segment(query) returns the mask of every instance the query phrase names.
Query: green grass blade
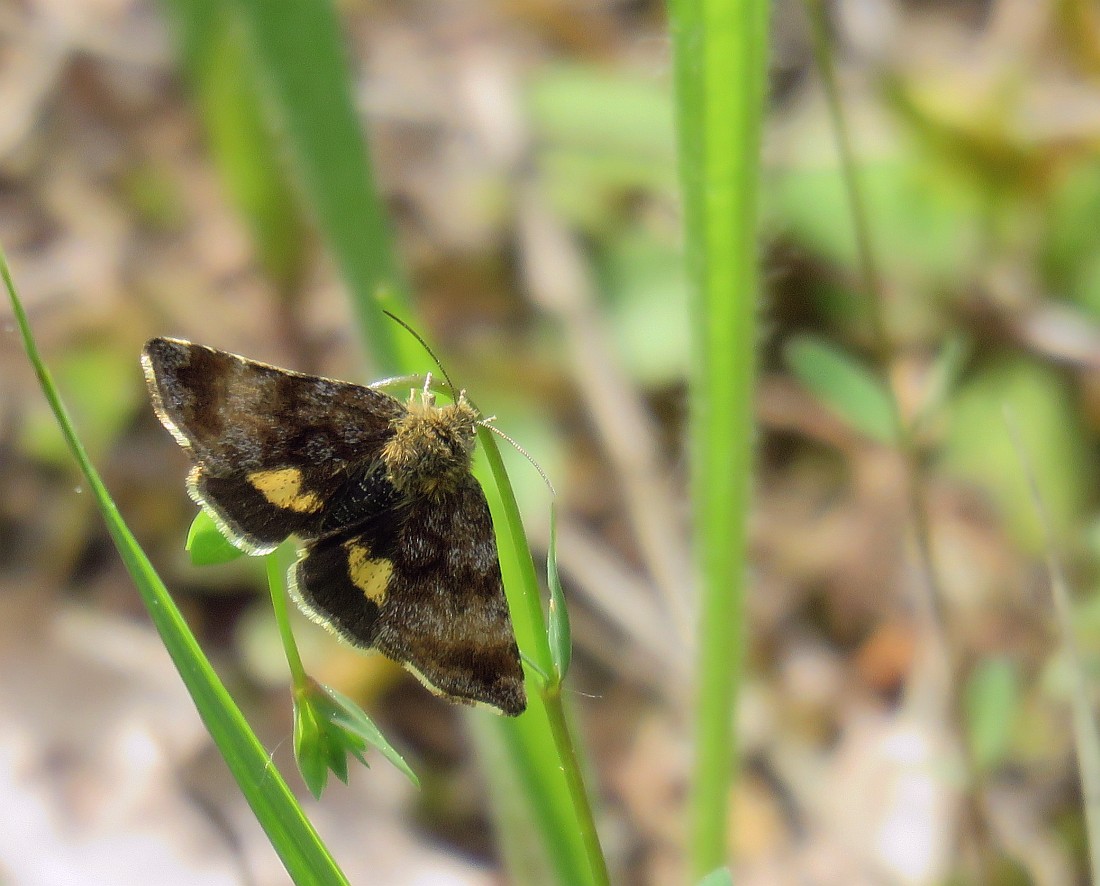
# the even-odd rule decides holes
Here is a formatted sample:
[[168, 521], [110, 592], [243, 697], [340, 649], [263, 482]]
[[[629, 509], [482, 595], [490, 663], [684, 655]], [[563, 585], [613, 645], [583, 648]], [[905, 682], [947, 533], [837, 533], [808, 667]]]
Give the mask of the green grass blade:
[[746, 534], [753, 442], [752, 395], [756, 338], [758, 177], [760, 136], [766, 71], [768, 3], [764, 0], [672, 0], [671, 19], [677, 87], [679, 153], [685, 212], [686, 256], [693, 286], [692, 319], [694, 336], [691, 399], [691, 446], [693, 501], [700, 585], [696, 751], [691, 796], [692, 814], [690, 856], [693, 877], [696, 881], [726, 862], [730, 787], [735, 757], [732, 729], [735, 696], [742, 664]]
[[[511, 755], [518, 778], [524, 786], [560, 882], [568, 884], [606, 884], [609, 880], [590, 805], [583, 786], [582, 767], [572, 743], [560, 690], [547, 699], [541, 692], [531, 692], [532, 681], [528, 681], [528, 711], [513, 721], [501, 721], [504, 742]], [[485, 467], [479, 468], [497, 532], [501, 566], [517, 639], [519, 645], [545, 674], [554, 674], [554, 659], [543, 614], [535, 568], [519, 513], [495, 439], [487, 429], [479, 428], [481, 451], [494, 482], [484, 483]]]
[[162, 0], [174, 18], [181, 55], [204, 126], [208, 147], [227, 193], [251, 229], [260, 264], [282, 295], [293, 295], [308, 258], [308, 230], [297, 191], [287, 176], [285, 151], [279, 150], [277, 134], [259, 99], [259, 86], [253, 65], [232, 24], [232, 18], [222, 0]]
[[[304, 200], [318, 221], [348, 285], [363, 337], [381, 374], [401, 375], [423, 369], [424, 357], [419, 344], [382, 316], [382, 306], [408, 318], [404, 282], [394, 255], [383, 205], [378, 195], [352, 97], [343, 44], [331, 0], [280, 0], [277, 16], [266, 0], [165, 0], [175, 8], [209, 10], [212, 5], [229, 10], [252, 46], [258, 80], [297, 166]], [[570, 764], [563, 760], [541, 698], [533, 692], [527, 713], [519, 718], [494, 720], [545, 845], [559, 882], [581, 884], [601, 881], [592, 874], [591, 840], [583, 838], [585, 811], [575, 807], [563, 770]], [[546, 629], [538, 596], [534, 568], [522, 531], [512, 545], [505, 505], [490, 483], [486, 488], [501, 543], [501, 560], [519, 644], [548, 673], [552, 670]], [[201, 11], [184, 17], [183, 50], [202, 41]]]
[[363, 339], [369, 344], [372, 359], [383, 372], [398, 368], [403, 363], [401, 346], [382, 321], [376, 298], [383, 292], [399, 304], [404, 303], [405, 282], [392, 249], [388, 221], [374, 181], [374, 175], [353, 99], [343, 40], [332, 4], [326, 0], [280, 0], [276, 10], [268, 0], [224, 0], [237, 15], [254, 51], [259, 76], [296, 161], [304, 193], [349, 288]]
[[147, 607], [151, 617], [208, 730], [245, 797], [296, 884], [347, 884], [346, 880], [237, 707], [220, 682], [160, 578], [125, 523], [82, 446], [49, 373], [40, 356], [3, 252], [0, 250], [0, 269], [29, 358], [54, 415], [101, 511], [110, 534]]
[[470, 713], [467, 717], [467, 725], [487, 789], [493, 800], [489, 809], [500, 852], [511, 882], [542, 886], [553, 886], [560, 882], [556, 871], [549, 862], [546, 845], [534, 816], [534, 809], [527, 801], [526, 789], [512, 760], [513, 752], [505, 744], [504, 732], [489, 718]]

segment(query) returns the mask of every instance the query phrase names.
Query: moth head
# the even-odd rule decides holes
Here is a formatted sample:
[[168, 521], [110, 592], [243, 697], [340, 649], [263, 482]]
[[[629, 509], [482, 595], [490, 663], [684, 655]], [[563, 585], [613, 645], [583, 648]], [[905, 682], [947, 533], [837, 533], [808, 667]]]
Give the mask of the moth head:
[[398, 491], [408, 494], [432, 494], [449, 491], [457, 486], [470, 471], [479, 416], [462, 391], [455, 402], [437, 406], [434, 394], [427, 385], [421, 390], [412, 392], [404, 415], [393, 422], [393, 436], [386, 444], [382, 456], [386, 465], [388, 479]]

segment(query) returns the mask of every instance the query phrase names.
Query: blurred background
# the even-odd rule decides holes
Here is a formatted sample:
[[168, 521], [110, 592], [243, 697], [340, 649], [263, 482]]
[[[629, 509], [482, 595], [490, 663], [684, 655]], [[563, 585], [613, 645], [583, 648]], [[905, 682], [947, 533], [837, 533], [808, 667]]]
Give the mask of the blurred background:
[[[1100, 667], [1100, 448], [1100, 10], [1087, 0], [845, 0], [827, 5], [842, 94], [866, 188], [902, 407], [920, 423], [921, 482], [955, 670], [945, 685], [917, 605], [924, 579], [911, 542], [904, 464], [874, 433], [873, 390], [843, 388], [830, 406], [827, 354], [837, 349], [870, 365], [875, 347], [861, 298], [850, 217], [802, 3], [780, 0], [773, 7], [770, 112], [764, 147], [761, 340], [747, 680], [739, 707], [743, 778], [733, 798], [736, 881], [747, 884], [1083, 883], [1086, 855], [1068, 691], [1042, 559], [1048, 548], [1002, 415], [1012, 403], [1074, 591], [1076, 633], [1090, 668]], [[460, 385], [539, 461], [559, 488], [559, 553], [577, 644], [569, 685], [599, 802], [600, 831], [617, 883], [682, 882], [693, 685], [692, 594], [684, 441], [689, 340], [680, 232], [669, 44], [664, 4], [645, 0], [345, 1], [338, 4], [351, 81], [422, 332]], [[230, 688], [297, 793], [285, 668], [257, 561], [195, 568], [182, 548], [195, 509], [183, 490], [187, 459], [151, 414], [137, 358], [152, 335], [177, 335], [298, 370], [366, 382], [378, 363], [360, 341], [344, 284], [317, 231], [260, 85], [243, 76], [249, 54], [235, 26], [200, 65], [153, 0], [0, 0], [0, 235], [42, 348], [96, 466]], [[226, 772], [154, 632], [45, 406], [6, 308], [0, 315], [0, 884], [168, 884], [286, 883], [286, 875]], [[311, 673], [359, 699], [424, 781], [419, 793], [379, 757], [305, 808], [353, 883], [504, 883], [483, 772], [463, 715], [384, 660], [355, 653], [303, 619], [298, 634]], [[530, 466], [506, 454], [539, 561], [547, 544], [547, 492]]]

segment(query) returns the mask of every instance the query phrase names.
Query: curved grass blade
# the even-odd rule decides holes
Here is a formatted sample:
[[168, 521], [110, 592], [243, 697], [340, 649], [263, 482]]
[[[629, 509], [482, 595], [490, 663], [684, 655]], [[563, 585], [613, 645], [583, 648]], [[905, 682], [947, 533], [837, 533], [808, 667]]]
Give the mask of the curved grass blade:
[[[216, 7], [234, 13], [236, 25], [249, 37], [257, 77], [299, 169], [301, 193], [335, 256], [347, 284], [362, 336], [380, 373], [406, 375], [422, 365], [423, 356], [412, 337], [393, 335], [393, 324], [383, 321], [381, 306], [407, 317], [405, 283], [392, 248], [386, 211], [375, 185], [344, 59], [346, 51], [331, 0], [281, 0], [277, 16], [265, 0], [164, 0], [171, 7]], [[499, 734], [560, 883], [607, 882], [602, 858], [590, 855], [595, 830], [583, 822], [591, 819], [591, 810], [577, 806], [565, 774], [572, 766], [579, 773], [575, 749], [572, 762], [564, 759], [542, 695], [532, 692], [527, 713], [517, 718], [490, 721]], [[498, 532], [501, 563], [519, 644], [549, 674], [551, 661], [535, 571], [522, 529], [511, 533], [509, 512], [519, 524], [514, 500], [509, 508], [492, 484], [484, 484]], [[184, 28], [185, 48], [198, 42], [194, 29], [202, 27], [202, 14], [188, 17], [191, 29]]]
[[[481, 482], [486, 491], [496, 532], [504, 582], [519, 647], [527, 651], [540, 670], [552, 679], [529, 697], [527, 713], [510, 721], [501, 721], [501, 730], [534, 811], [561, 883], [607, 885], [609, 877], [592, 810], [584, 783], [580, 758], [574, 743], [549, 641], [549, 634], [543, 615], [535, 568], [512, 489], [494, 436], [484, 427], [478, 429], [480, 448], [494, 482]], [[486, 471], [474, 469], [483, 478]]]
[[269, 0], [222, 0], [236, 12], [254, 52], [258, 73], [299, 168], [305, 195], [348, 286], [363, 339], [369, 344], [372, 358], [384, 372], [400, 365], [403, 347], [380, 322], [376, 298], [383, 292], [403, 306], [407, 286], [391, 247], [387, 215], [380, 198], [352, 94], [350, 78], [345, 60], [346, 51], [333, 5], [325, 0], [281, 0], [275, 13]]
[[42, 361], [17, 292], [4, 253], [0, 249], [0, 269], [28, 355], [50, 407], [100, 509], [109, 532], [148, 609], [153, 622], [196, 705], [206, 727], [249, 804], [293, 880], [299, 884], [348, 884], [344, 875], [320, 839], [267, 754], [213, 670], [164, 585], [121, 516], [79, 440], [46, 366]]

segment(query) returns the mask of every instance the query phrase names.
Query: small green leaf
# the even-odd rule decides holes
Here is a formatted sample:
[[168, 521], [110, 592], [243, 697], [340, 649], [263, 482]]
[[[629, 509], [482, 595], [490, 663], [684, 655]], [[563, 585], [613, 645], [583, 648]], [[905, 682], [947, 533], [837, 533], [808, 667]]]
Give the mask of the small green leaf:
[[335, 712], [335, 722], [352, 731], [378, 750], [417, 787], [421, 786], [418, 777], [403, 758], [388, 742], [372, 721], [353, 700], [329, 687], [322, 687], [338, 706]]
[[696, 886], [732, 886], [733, 882], [732, 875], [727, 867], [722, 867], [712, 871], [701, 879]]
[[1019, 702], [1019, 683], [1016, 667], [1009, 659], [993, 658], [981, 662], [973, 672], [966, 686], [965, 700], [969, 742], [974, 763], [980, 771], [988, 771], [1001, 763], [1006, 755], [1013, 732], [1012, 726]]
[[571, 632], [567, 608], [557, 568], [556, 538], [556, 507], [551, 503], [550, 538], [547, 559], [547, 574], [550, 596], [548, 618], [548, 639], [554, 671], [554, 683], [559, 684], [564, 680], [571, 662]]
[[812, 336], [796, 336], [788, 342], [784, 350], [785, 359], [792, 372], [831, 409], [859, 431], [880, 442], [891, 443], [896, 437], [891, 395], [872, 371], [833, 344]]
[[331, 757], [323, 722], [307, 696], [301, 699], [295, 698], [293, 739], [295, 756], [302, 778], [313, 795], [319, 798], [326, 787]]
[[243, 555], [242, 551], [231, 544], [205, 509], [200, 509], [189, 529], [186, 544], [186, 548], [194, 565], [213, 565], [231, 561]]
[[326, 784], [328, 772], [332, 771], [345, 784], [348, 780], [347, 755], [351, 755], [368, 767], [363, 753], [368, 745], [376, 748], [418, 788], [419, 780], [400, 754], [392, 747], [365, 713], [349, 698], [309, 677], [296, 689], [294, 701], [294, 747], [299, 769], [306, 784], [315, 797], [320, 798]]

